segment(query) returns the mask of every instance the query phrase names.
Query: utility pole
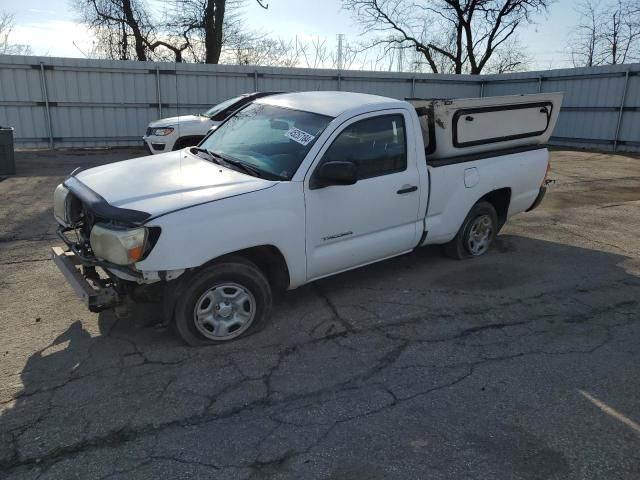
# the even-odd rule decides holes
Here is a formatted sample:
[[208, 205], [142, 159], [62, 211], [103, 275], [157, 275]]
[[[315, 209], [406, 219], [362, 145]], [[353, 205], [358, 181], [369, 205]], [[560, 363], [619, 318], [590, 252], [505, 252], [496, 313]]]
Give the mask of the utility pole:
[[343, 44], [344, 34], [337, 34], [338, 45], [337, 48], [337, 68], [339, 71], [343, 69]]

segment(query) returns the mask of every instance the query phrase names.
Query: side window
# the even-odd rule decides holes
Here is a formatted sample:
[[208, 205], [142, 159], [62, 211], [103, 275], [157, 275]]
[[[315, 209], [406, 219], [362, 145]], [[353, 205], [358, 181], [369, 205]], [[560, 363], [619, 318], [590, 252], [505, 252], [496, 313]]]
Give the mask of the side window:
[[374, 117], [359, 121], [349, 126], [339, 134], [324, 155], [322, 163], [329, 161], [350, 161], [356, 165], [359, 179], [363, 179], [388, 174], [405, 170], [407, 166], [405, 126], [403, 115], [395, 114]]

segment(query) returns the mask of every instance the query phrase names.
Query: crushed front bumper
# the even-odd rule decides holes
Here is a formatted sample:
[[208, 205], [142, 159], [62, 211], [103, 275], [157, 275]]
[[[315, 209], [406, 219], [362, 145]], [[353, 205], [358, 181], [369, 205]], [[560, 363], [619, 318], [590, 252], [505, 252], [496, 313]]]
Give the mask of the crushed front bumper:
[[89, 310], [96, 312], [101, 311], [116, 305], [119, 300], [118, 294], [113, 287], [103, 287], [89, 282], [85, 277], [80, 270], [82, 264], [79, 258], [72, 252], [65, 252], [61, 247], [51, 247], [51, 253], [52, 259], [64, 276], [70, 285]]

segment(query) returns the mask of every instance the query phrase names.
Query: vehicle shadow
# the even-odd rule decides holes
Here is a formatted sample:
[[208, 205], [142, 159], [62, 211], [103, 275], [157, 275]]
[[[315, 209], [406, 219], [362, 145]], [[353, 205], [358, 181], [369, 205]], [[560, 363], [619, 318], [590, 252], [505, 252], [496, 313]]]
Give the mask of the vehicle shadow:
[[[21, 392], [0, 401], [0, 471], [9, 474], [54, 468], [79, 468], [79, 478], [89, 474], [75, 460], [90, 451], [136, 442], [171, 426], [178, 428], [223, 417], [240, 425], [247, 405], [264, 412], [290, 400], [283, 391], [298, 392], [297, 383], [322, 370], [308, 394], [331, 391], [338, 375], [350, 380], [354, 351], [371, 341], [371, 336], [413, 326], [426, 336], [444, 338], [478, 330], [495, 323], [525, 322], [544, 315], [590, 323], [596, 310], [620, 304], [637, 310], [640, 288], [637, 260], [615, 254], [518, 236], [501, 235], [493, 251], [483, 258], [460, 262], [442, 258], [439, 248], [426, 248], [404, 256], [330, 278], [288, 293], [274, 309], [271, 321], [261, 332], [228, 344], [192, 349], [181, 344], [167, 328], [157, 326], [158, 313], [151, 308], [127, 319], [117, 319], [111, 311], [99, 314], [100, 335], [91, 336], [79, 321], [73, 322], [48, 346], [30, 355], [20, 375]], [[310, 369], [285, 361], [288, 355], [314, 356], [321, 348], [327, 358]], [[394, 340], [381, 335], [375, 345], [383, 354], [396, 344]], [[239, 451], [229, 462], [249, 463]], [[276, 390], [272, 377], [277, 374], [282, 385]], [[150, 456], [150, 450], [142, 450], [141, 459]], [[417, 383], [429, 380], [416, 376]], [[110, 460], [116, 462], [116, 450]]]

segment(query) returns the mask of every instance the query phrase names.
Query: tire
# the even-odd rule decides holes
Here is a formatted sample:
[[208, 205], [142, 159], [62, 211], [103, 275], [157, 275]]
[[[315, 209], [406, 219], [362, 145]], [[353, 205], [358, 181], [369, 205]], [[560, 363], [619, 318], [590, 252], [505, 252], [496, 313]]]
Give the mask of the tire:
[[446, 255], [452, 258], [459, 259], [471, 258], [480, 256], [487, 252], [491, 246], [499, 229], [497, 214], [495, 209], [491, 203], [484, 201], [479, 201], [472, 208], [465, 219], [455, 238], [443, 247]]
[[187, 279], [176, 304], [173, 326], [176, 333], [184, 342], [192, 346], [223, 343], [257, 332], [264, 326], [272, 305], [272, 292], [268, 280], [256, 265], [240, 257], [229, 257], [209, 266]]
[[180, 150], [187, 146], [185, 141], [183, 138], [179, 138], [174, 144], [172, 151], [175, 151]]

